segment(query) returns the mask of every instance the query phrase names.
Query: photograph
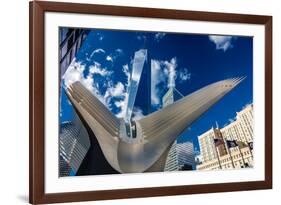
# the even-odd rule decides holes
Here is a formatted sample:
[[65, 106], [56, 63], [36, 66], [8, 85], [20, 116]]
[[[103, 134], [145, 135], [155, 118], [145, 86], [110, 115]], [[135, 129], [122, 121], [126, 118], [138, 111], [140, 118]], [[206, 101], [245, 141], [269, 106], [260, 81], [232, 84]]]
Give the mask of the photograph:
[[272, 16], [259, 14], [215, 12], [208, 10], [198, 11], [130, 6], [36, 1], [29, 3], [29, 61], [29, 100], [29, 190], [30, 204], [46, 203], [73, 202], [196, 194], [272, 189]]
[[253, 100], [253, 36], [237, 35], [224, 35], [214, 32], [209, 34], [155, 31], [68, 27], [58, 27], [59, 79], [58, 85], [59, 114], [58, 112], [59, 132], [57, 136], [59, 144], [58, 162], [59, 170], [58, 177], [71, 177], [93, 175], [126, 174], [160, 172], [207, 172], [211, 170], [223, 170], [254, 169], [255, 117], [255, 104]]

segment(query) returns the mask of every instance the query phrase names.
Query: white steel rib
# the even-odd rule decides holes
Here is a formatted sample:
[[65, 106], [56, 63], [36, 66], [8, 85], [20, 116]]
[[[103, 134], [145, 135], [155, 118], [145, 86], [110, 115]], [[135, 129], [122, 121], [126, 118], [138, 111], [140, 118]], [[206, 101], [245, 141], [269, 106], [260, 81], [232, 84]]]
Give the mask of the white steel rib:
[[75, 82], [71, 86], [67, 88], [67, 94], [70, 100], [80, 115], [92, 130], [95, 135], [89, 137], [96, 137], [99, 144], [106, 159], [112, 167], [121, 173], [143, 172], [150, 171], [163, 171], [167, 153], [171, 145], [181, 133], [213, 105], [218, 101], [226, 94], [239, 84], [245, 78], [234, 78], [223, 80], [209, 85], [198, 90], [168, 106], [131, 123], [132, 129], [136, 130], [134, 137], [127, 136], [126, 127], [124, 119], [118, 119], [89, 91], [79, 82]]

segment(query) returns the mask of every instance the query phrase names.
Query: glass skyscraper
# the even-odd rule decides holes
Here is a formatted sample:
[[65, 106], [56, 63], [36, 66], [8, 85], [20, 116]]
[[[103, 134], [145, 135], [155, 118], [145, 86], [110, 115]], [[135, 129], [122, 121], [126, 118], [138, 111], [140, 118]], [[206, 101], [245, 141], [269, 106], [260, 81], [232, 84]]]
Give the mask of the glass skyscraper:
[[78, 52], [82, 44], [86, 38], [90, 30], [61, 27], [59, 30], [59, 49], [60, 69], [60, 75], [63, 76], [63, 75], [67, 69], [70, 64], [72, 60]]
[[138, 89], [135, 102], [134, 107], [142, 108], [143, 114], [146, 115], [147, 115], [152, 112], [151, 109], [151, 61], [149, 53], [146, 50], [146, 59], [144, 62], [141, 75], [140, 77]]
[[65, 122], [61, 124], [59, 138], [59, 154], [60, 160], [59, 164], [60, 170], [60, 176], [64, 176], [75, 175], [79, 168], [90, 147], [90, 143], [88, 135], [86, 130], [78, 120], [78, 123], [74, 121], [75, 122]]

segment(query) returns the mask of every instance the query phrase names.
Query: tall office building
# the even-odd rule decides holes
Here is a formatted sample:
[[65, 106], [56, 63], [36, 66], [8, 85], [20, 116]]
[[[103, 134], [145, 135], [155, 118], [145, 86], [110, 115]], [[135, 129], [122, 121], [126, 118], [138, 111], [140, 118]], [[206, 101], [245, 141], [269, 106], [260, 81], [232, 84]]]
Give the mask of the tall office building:
[[194, 147], [192, 142], [185, 142], [183, 143], [178, 143], [176, 147], [177, 147], [178, 163], [178, 170], [191, 170], [195, 169], [195, 160]]
[[62, 177], [67, 176], [71, 176], [71, 171], [72, 171], [68, 161], [67, 158], [63, 157], [61, 153], [62, 153], [60, 150], [59, 159], [59, 176]]
[[[199, 136], [198, 137], [201, 155], [202, 159], [202, 163], [197, 166], [197, 169], [202, 170], [223, 169], [227, 169], [249, 167], [253, 167], [254, 162], [253, 161], [252, 148], [248, 145], [253, 142], [253, 105], [251, 104], [242, 109], [241, 111], [236, 113], [236, 120], [222, 128], [221, 129], [217, 128], [215, 129], [213, 128]], [[223, 139], [223, 143], [219, 146], [215, 146], [214, 139], [216, 138]], [[228, 148], [227, 146], [226, 141], [234, 141], [238, 145]]]
[[249, 104], [251, 105], [247, 105], [244, 109], [239, 112], [237, 112], [237, 120], [240, 124], [241, 125], [241, 129], [245, 137], [245, 139], [241, 141], [249, 142], [253, 141], [253, 129], [254, 129], [253, 104]]
[[[139, 51], [145, 51], [145, 60], [143, 64], [142, 65], [142, 70], [138, 85], [138, 88], [135, 100], [134, 106], [142, 109], [143, 114], [146, 115], [150, 114], [152, 112], [151, 107], [151, 61], [149, 53], [146, 49], [142, 49]], [[138, 50], [135, 54], [135, 58], [138, 51], [139, 52]]]
[[177, 143], [177, 141], [175, 141], [171, 147], [170, 151], [169, 151], [165, 166], [164, 171], [170, 171], [187, 170], [191, 170], [195, 169], [195, 160], [194, 147], [192, 142]]
[[178, 169], [178, 161], [177, 144], [177, 139], [172, 145], [168, 154], [165, 165], [164, 171], [177, 171]]
[[253, 141], [253, 106], [252, 104], [247, 106], [239, 112], [236, 113], [236, 120], [231, 123], [223, 128], [222, 127], [221, 132], [224, 138], [230, 140], [236, 140], [248, 144], [248, 143]]
[[174, 87], [170, 87], [163, 97], [162, 100], [162, 107], [165, 107], [171, 104], [172, 104], [183, 97], [185, 97]]
[[77, 117], [76, 116], [76, 120], [73, 122], [66, 122], [62, 123], [60, 127], [59, 140], [59, 158], [60, 176], [64, 176], [75, 175], [77, 172], [81, 164], [89, 149], [90, 145], [90, 141], [86, 130]]
[[[133, 61], [132, 72], [130, 80], [128, 87], [128, 98], [125, 118], [125, 122], [127, 122], [131, 121], [131, 120], [133, 109], [136, 103], [136, 99], [140, 84], [140, 82], [143, 70], [145, 66], [146, 63], [147, 65], [147, 50], [145, 49], [140, 49], [139, 51], [135, 52], [134, 60]], [[146, 90], [142, 90], [140, 91], [146, 93]], [[141, 102], [147, 103], [145, 100]], [[146, 109], [149, 106], [145, 106]], [[145, 97], [146, 99], [146, 94]]]
[[67, 69], [70, 64], [72, 60], [78, 52], [83, 42], [86, 38], [90, 30], [84, 29], [71, 28], [65, 27], [61, 27], [59, 30], [59, 49], [60, 69], [60, 76], [64, 76], [63, 75]]

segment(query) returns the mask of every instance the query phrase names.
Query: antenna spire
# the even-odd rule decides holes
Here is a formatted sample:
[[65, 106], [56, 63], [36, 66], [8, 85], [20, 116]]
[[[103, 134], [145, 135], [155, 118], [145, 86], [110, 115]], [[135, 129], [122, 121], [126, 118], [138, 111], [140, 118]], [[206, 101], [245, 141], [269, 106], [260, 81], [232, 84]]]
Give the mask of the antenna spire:
[[219, 126], [217, 120], [216, 123], [216, 128], [219, 129]]

